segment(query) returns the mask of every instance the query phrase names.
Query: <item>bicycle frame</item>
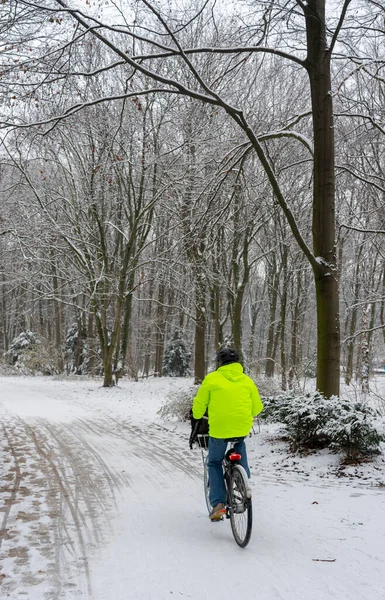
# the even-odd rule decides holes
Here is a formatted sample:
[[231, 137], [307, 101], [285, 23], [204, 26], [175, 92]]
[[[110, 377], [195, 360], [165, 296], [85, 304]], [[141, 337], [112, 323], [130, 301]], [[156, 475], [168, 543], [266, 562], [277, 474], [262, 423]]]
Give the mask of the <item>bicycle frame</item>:
[[[234, 538], [239, 546], [244, 547], [247, 545], [250, 539], [252, 526], [252, 512], [251, 491], [246, 473], [240, 462], [241, 456], [231, 448], [226, 452], [222, 463], [226, 492], [226, 518], [231, 520], [231, 525]], [[212, 508], [209, 497], [208, 458], [208, 436], [200, 435], [201, 438], [198, 442], [201, 448], [201, 452], [204, 471], [204, 488], [206, 504], [209, 514]], [[230, 442], [235, 442], [233, 438]]]

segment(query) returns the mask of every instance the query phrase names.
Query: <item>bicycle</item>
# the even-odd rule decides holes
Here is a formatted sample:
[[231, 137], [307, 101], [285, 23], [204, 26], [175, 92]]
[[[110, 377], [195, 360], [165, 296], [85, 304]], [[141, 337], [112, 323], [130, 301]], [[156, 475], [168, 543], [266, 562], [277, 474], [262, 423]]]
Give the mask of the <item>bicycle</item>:
[[[226, 491], [226, 519], [230, 519], [231, 526], [233, 535], [236, 542], [240, 547], [246, 547], [250, 540], [252, 529], [252, 496], [246, 472], [240, 463], [241, 455], [235, 452], [234, 448], [230, 447], [225, 454], [223, 461], [223, 468]], [[197, 434], [196, 441], [201, 449], [204, 472], [204, 488], [206, 504], [209, 514], [212, 508], [209, 498], [210, 486], [208, 472], [208, 442], [209, 436], [205, 434]], [[238, 441], [237, 437], [228, 440], [229, 443], [234, 443]]]

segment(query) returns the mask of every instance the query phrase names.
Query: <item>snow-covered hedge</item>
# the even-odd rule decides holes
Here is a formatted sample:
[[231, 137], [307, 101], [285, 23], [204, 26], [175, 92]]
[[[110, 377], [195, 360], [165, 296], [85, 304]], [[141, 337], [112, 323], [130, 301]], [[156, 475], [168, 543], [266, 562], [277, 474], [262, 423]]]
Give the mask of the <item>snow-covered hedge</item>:
[[263, 398], [265, 408], [262, 414], [263, 418], [285, 424], [295, 451], [299, 448], [319, 448], [328, 447], [334, 451], [343, 453], [346, 461], [354, 461], [366, 456], [375, 454], [379, 452], [380, 443], [385, 440], [385, 430], [384, 423], [378, 412], [361, 402], [347, 402], [334, 397], [326, 400], [321, 394], [298, 396], [293, 391], [273, 397]]

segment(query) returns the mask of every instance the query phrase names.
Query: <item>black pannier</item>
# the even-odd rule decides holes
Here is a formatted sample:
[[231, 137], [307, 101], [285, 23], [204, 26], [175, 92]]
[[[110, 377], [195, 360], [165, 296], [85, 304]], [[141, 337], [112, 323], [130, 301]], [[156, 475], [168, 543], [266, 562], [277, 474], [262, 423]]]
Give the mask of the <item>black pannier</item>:
[[199, 447], [208, 449], [208, 435], [209, 431], [208, 422], [208, 418], [207, 413], [199, 420], [193, 418], [192, 414], [192, 410], [190, 410], [190, 418], [192, 430], [191, 433], [189, 443], [191, 450], [194, 443], [197, 443]]

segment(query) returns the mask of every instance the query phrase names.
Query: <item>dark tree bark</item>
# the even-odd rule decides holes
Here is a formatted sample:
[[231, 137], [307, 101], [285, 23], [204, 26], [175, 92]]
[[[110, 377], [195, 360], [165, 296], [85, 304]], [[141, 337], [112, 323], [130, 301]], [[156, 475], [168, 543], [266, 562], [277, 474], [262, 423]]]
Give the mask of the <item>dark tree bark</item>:
[[279, 330], [280, 334], [280, 350], [281, 372], [281, 386], [283, 390], [287, 389], [286, 357], [285, 339], [286, 327], [287, 290], [288, 284], [288, 250], [287, 246], [284, 246], [282, 254], [282, 271], [283, 281], [281, 297], [280, 316]]
[[346, 368], [345, 375], [345, 383], [349, 385], [353, 376], [354, 354], [355, 345], [354, 340], [355, 340], [354, 335], [356, 331], [358, 315], [358, 305], [361, 283], [359, 278], [363, 245], [361, 244], [355, 258], [354, 275], [354, 293], [348, 334], [349, 338], [347, 344]]
[[276, 258], [276, 254], [273, 252], [269, 269], [268, 279], [270, 283], [268, 286], [269, 308], [269, 319], [265, 365], [265, 373], [267, 377], [274, 377], [275, 365], [276, 345], [275, 341], [277, 337], [276, 317], [280, 276], [280, 270], [277, 270]]
[[2, 319], [1, 317], [2, 326], [3, 348], [4, 352], [7, 352], [9, 348], [8, 324], [7, 316], [8, 312], [7, 310], [6, 293], [6, 280], [4, 272], [2, 274], [2, 296], [1, 305]]
[[313, 224], [312, 222], [313, 244], [313, 252], [317, 262], [312, 264], [315, 280], [317, 312], [317, 389], [327, 397], [334, 395], [339, 396], [340, 384], [340, 327], [339, 304], [339, 279], [336, 254], [335, 215], [335, 179], [334, 168], [335, 158], [333, 112], [331, 85], [330, 49], [327, 42], [325, 12], [325, 0], [310, 0], [303, 6], [306, 22], [307, 44], [307, 56], [305, 65], [309, 76], [312, 106], [314, 149]]
[[198, 384], [202, 382], [205, 376], [206, 362], [206, 347], [205, 343], [206, 333], [206, 315], [205, 292], [205, 288], [198, 269], [195, 287], [195, 303], [196, 307], [195, 312], [195, 332], [194, 369], [194, 375], [195, 383]]
[[160, 377], [162, 376], [164, 351], [165, 329], [166, 324], [165, 322], [164, 313], [165, 285], [161, 282], [159, 286], [158, 297], [158, 301], [156, 313], [156, 324], [155, 347], [155, 374]]
[[53, 248], [51, 252], [52, 264], [52, 270], [53, 286], [54, 298], [53, 302], [54, 304], [55, 326], [55, 346], [58, 353], [58, 367], [60, 371], [63, 371], [64, 365], [62, 350], [62, 330], [61, 325], [62, 321], [61, 316], [61, 308], [59, 300], [59, 289], [57, 272], [56, 261]]

